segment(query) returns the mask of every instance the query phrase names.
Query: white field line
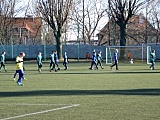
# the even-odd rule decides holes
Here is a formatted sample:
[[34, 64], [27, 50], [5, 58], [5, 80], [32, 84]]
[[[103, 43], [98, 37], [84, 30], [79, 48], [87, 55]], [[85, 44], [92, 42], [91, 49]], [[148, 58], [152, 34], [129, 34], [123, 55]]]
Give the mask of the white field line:
[[7, 120], [19, 118], [29, 116], [40, 114], [46, 113], [58, 110], [62, 110], [65, 109], [79, 106], [79, 104], [74, 104], [76, 105], [72, 105], [58, 108], [47, 110], [33, 113], [26, 114], [17, 116], [11, 117], [0, 119], [1, 120]]
[[10, 105], [19, 106], [52, 106], [65, 105], [63, 106], [72, 105], [76, 105], [74, 104], [36, 104], [22, 103], [0, 103], [0, 105], [7, 105], [12, 106]]

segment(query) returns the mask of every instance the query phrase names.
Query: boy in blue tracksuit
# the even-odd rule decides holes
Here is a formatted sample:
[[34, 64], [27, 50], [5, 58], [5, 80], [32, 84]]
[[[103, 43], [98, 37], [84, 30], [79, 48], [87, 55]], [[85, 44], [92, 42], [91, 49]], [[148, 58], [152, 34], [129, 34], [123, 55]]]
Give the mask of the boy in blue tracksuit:
[[92, 59], [91, 63], [91, 67], [88, 69], [92, 70], [93, 64], [97, 70], [98, 69], [97, 64], [96, 52], [94, 51], [93, 50], [93, 54], [91, 58]]
[[116, 65], [116, 70], [120, 70], [118, 68], [118, 49], [115, 49], [114, 54], [114, 64], [110, 66], [110, 67], [112, 71], [112, 67]]

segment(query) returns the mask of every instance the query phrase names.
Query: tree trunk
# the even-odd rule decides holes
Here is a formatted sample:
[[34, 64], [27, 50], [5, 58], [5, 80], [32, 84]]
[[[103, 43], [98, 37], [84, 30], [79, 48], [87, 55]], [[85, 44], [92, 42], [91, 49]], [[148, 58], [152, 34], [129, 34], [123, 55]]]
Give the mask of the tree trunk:
[[62, 59], [62, 41], [61, 34], [60, 30], [56, 33], [58, 34], [54, 33], [54, 35], [56, 39], [56, 44], [57, 54], [59, 59]]
[[56, 42], [57, 42], [56, 46], [57, 52], [59, 59], [62, 59], [62, 41], [61, 37], [56, 37]]
[[[126, 44], [126, 33], [125, 35], [126, 31], [126, 24], [124, 23], [123, 22], [120, 26], [120, 46], [125, 46]], [[120, 47], [120, 58], [121, 60], [125, 60], [125, 47]]]

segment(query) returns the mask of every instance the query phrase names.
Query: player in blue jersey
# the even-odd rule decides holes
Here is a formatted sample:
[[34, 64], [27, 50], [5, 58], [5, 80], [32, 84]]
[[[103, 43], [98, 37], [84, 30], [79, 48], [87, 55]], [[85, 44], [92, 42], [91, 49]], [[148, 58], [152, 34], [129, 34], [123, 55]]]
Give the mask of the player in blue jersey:
[[98, 69], [97, 64], [96, 52], [94, 51], [93, 51], [93, 55], [91, 57], [91, 61], [92, 59], [91, 63], [91, 67], [89, 68], [91, 71], [94, 64], [95, 69]]
[[115, 49], [114, 54], [114, 64], [110, 66], [110, 67], [112, 71], [112, 67], [115, 66], [116, 66], [116, 70], [120, 70], [118, 68], [118, 49]]

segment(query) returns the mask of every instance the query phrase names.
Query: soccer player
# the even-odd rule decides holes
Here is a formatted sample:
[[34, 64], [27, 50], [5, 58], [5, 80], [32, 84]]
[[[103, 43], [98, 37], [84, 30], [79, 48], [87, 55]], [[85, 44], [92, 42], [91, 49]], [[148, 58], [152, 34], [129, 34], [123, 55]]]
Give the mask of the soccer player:
[[97, 65], [100, 64], [101, 68], [104, 69], [102, 65], [102, 60], [103, 62], [102, 55], [101, 56], [102, 52], [100, 50], [97, 55], [97, 61], [98, 59]]
[[112, 67], [116, 65], [116, 70], [120, 70], [118, 68], [118, 55], [117, 57], [118, 53], [118, 49], [115, 49], [114, 54], [114, 64], [110, 66], [110, 67], [112, 71]]
[[97, 62], [96, 53], [94, 49], [93, 54], [91, 58], [92, 59], [91, 63], [91, 67], [88, 69], [92, 70], [93, 64], [97, 70], [98, 69], [97, 64]]
[[19, 56], [16, 57], [16, 73], [20, 74], [19, 75], [19, 79], [18, 77], [17, 83], [19, 86], [23, 86], [22, 81], [22, 80], [24, 76], [22, 75], [24, 75], [23, 66], [23, 58], [25, 55], [24, 51], [23, 53], [22, 51], [19, 55]]
[[54, 51], [52, 51], [52, 54], [50, 56], [50, 73], [53, 69], [56, 73], [57, 72], [55, 64], [54, 55]]
[[67, 70], [69, 68], [67, 67], [68, 61], [67, 52], [65, 52], [64, 55], [63, 59], [64, 58], [63, 64], [65, 68], [64, 70]]
[[[16, 75], [18, 74], [17, 71], [14, 73], [13, 81], [17, 80], [16, 79]], [[24, 74], [22, 78], [23, 80], [27, 80], [24, 76]], [[23, 71], [25, 71], [24, 68], [23, 66]], [[23, 61], [23, 63], [24, 63], [24, 62]]]
[[55, 65], [56, 65], [58, 69], [56, 70], [60, 70], [58, 63], [58, 58], [57, 51], [55, 51], [54, 54]]
[[42, 54], [43, 53], [39, 52], [37, 58], [38, 70], [40, 73], [42, 69]]
[[[18, 73], [16, 70], [14, 74], [13, 81], [17, 80], [16, 79], [16, 76]], [[24, 74], [22, 78], [23, 80], [27, 80], [24, 76]], [[24, 66], [24, 61], [23, 64], [23, 71], [25, 71]]]
[[1, 71], [2, 66], [3, 67], [6, 73], [7, 71], [5, 65], [5, 56], [6, 52], [4, 51], [3, 50], [1, 57], [1, 62], [0, 73]]
[[150, 65], [151, 70], [154, 70], [155, 68], [154, 69], [156, 57], [155, 52], [155, 50], [153, 49], [150, 55], [150, 57], [151, 67]]

